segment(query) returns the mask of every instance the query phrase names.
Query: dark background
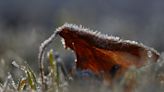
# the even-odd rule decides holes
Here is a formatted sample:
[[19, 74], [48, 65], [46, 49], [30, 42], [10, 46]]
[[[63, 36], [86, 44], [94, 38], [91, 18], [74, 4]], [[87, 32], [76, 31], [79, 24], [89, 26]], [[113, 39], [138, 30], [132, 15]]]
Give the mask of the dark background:
[[[110, 35], [118, 36], [124, 39], [134, 40], [145, 44], [156, 49], [160, 52], [164, 51], [164, 41], [163, 43], [164, 35], [164, 0], [78, 0], [19, 0], [0, 0], [0, 61], [2, 68], [9, 68], [2, 65], [6, 63], [10, 64], [12, 59], [14, 59], [19, 62], [26, 61], [30, 64], [33, 68], [37, 66], [37, 61], [38, 49], [41, 42], [51, 35], [56, 28], [62, 25], [66, 22], [75, 24], [80, 25], [80, 24], [91, 29], [101, 31], [102, 33], [106, 33]], [[57, 51], [58, 51], [63, 59], [67, 57], [72, 56], [72, 53], [64, 50], [62, 46], [59, 37], [54, 42], [52, 46]], [[7, 73], [1, 69], [0, 72], [3, 78], [3, 73]]]

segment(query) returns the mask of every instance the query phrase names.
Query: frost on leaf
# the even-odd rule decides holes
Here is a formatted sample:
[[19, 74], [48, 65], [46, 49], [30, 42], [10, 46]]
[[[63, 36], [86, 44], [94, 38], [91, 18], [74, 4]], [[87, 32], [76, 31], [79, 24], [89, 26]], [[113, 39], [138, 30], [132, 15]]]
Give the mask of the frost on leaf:
[[149, 60], [154, 61], [156, 62], [159, 57], [159, 53], [155, 50], [140, 43], [133, 41], [120, 39], [119, 37], [110, 36], [102, 34], [99, 32], [91, 30], [80, 25], [80, 26], [75, 25], [66, 23], [67, 24], [65, 24], [57, 29], [57, 34], [61, 36], [63, 39], [64, 45], [74, 51], [76, 55], [77, 60], [76, 65], [77, 68], [83, 70], [88, 69], [92, 71], [96, 74], [100, 74], [101, 70], [102, 71], [109, 74], [109, 71], [111, 71], [113, 66], [120, 66], [120, 67], [117, 71], [114, 76], [119, 76], [130, 67], [133, 66], [137, 67], [138, 68], [144, 66]]

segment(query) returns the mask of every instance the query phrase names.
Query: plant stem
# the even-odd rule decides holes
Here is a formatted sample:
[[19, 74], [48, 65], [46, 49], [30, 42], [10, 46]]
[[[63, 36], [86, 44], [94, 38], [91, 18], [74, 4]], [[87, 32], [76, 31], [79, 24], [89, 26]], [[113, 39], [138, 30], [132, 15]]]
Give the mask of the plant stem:
[[41, 44], [39, 48], [38, 62], [39, 62], [40, 75], [42, 84], [42, 92], [44, 92], [46, 85], [44, 78], [44, 67], [43, 63], [44, 57], [44, 52], [46, 48], [47, 46], [48, 48], [48, 45], [52, 42], [56, 35], [56, 32], [54, 32], [50, 37], [43, 42]]

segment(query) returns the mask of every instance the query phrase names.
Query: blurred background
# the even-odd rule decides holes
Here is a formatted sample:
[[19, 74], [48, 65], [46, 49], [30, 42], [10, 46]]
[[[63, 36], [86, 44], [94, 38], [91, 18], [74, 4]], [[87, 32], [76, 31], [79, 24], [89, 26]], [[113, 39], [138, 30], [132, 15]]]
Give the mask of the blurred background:
[[[146, 45], [154, 48], [160, 52], [164, 51], [164, 41], [163, 43], [164, 35], [164, 0], [0, 0], [0, 72], [1, 76], [0, 77], [4, 77], [8, 70], [10, 66], [4, 66], [6, 62], [10, 65], [13, 59], [19, 62], [26, 61], [34, 68], [38, 69], [38, 64], [37, 60], [38, 50], [40, 43], [50, 36], [56, 28], [62, 25], [66, 22], [84, 26], [91, 29], [100, 31], [107, 34], [121, 37], [122, 39], [126, 39], [133, 40], [144, 43]], [[73, 61], [73, 54], [69, 51], [65, 51], [63, 48], [59, 37], [54, 42], [52, 46], [56, 51], [58, 51], [61, 56], [65, 61], [68, 56], [70, 61]]]

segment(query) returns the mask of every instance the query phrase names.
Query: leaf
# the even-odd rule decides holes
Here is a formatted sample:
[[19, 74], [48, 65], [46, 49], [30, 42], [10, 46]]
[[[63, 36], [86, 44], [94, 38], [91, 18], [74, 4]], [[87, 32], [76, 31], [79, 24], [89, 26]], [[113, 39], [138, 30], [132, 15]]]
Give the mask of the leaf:
[[122, 72], [126, 70], [131, 66], [141, 67], [147, 64], [149, 60], [156, 61], [159, 57], [159, 53], [155, 50], [140, 43], [133, 41], [125, 40], [121, 39], [118, 37], [104, 35], [97, 32], [90, 31], [89, 29], [84, 28], [84, 27], [71, 24], [66, 24], [56, 30], [58, 35], [59, 34], [64, 40], [64, 45], [67, 49], [67, 47], [71, 49], [75, 52], [77, 60], [76, 65], [77, 63], [77, 68], [82, 69], [89, 69], [98, 74], [103, 70], [104, 72], [109, 73], [113, 66], [118, 65], [120, 65], [120, 69], [118, 69]]
[[[104, 35], [98, 32], [95, 32], [86, 28], [72, 24], [64, 24], [64, 25], [58, 28], [57, 30], [57, 34], [63, 38], [62, 40], [65, 48], [69, 48], [74, 51], [75, 54], [77, 59], [76, 62], [76, 69], [81, 70], [90, 70], [94, 73], [99, 76], [105, 76], [103, 80], [105, 80], [109, 82], [109, 84], [113, 84], [111, 82], [122, 77], [129, 68], [133, 66], [137, 69], [147, 65], [151, 62], [157, 62], [157, 61], [159, 57], [159, 53], [155, 50], [140, 43], [133, 41], [120, 39], [119, 37]], [[131, 84], [127, 85], [130, 86]]]

